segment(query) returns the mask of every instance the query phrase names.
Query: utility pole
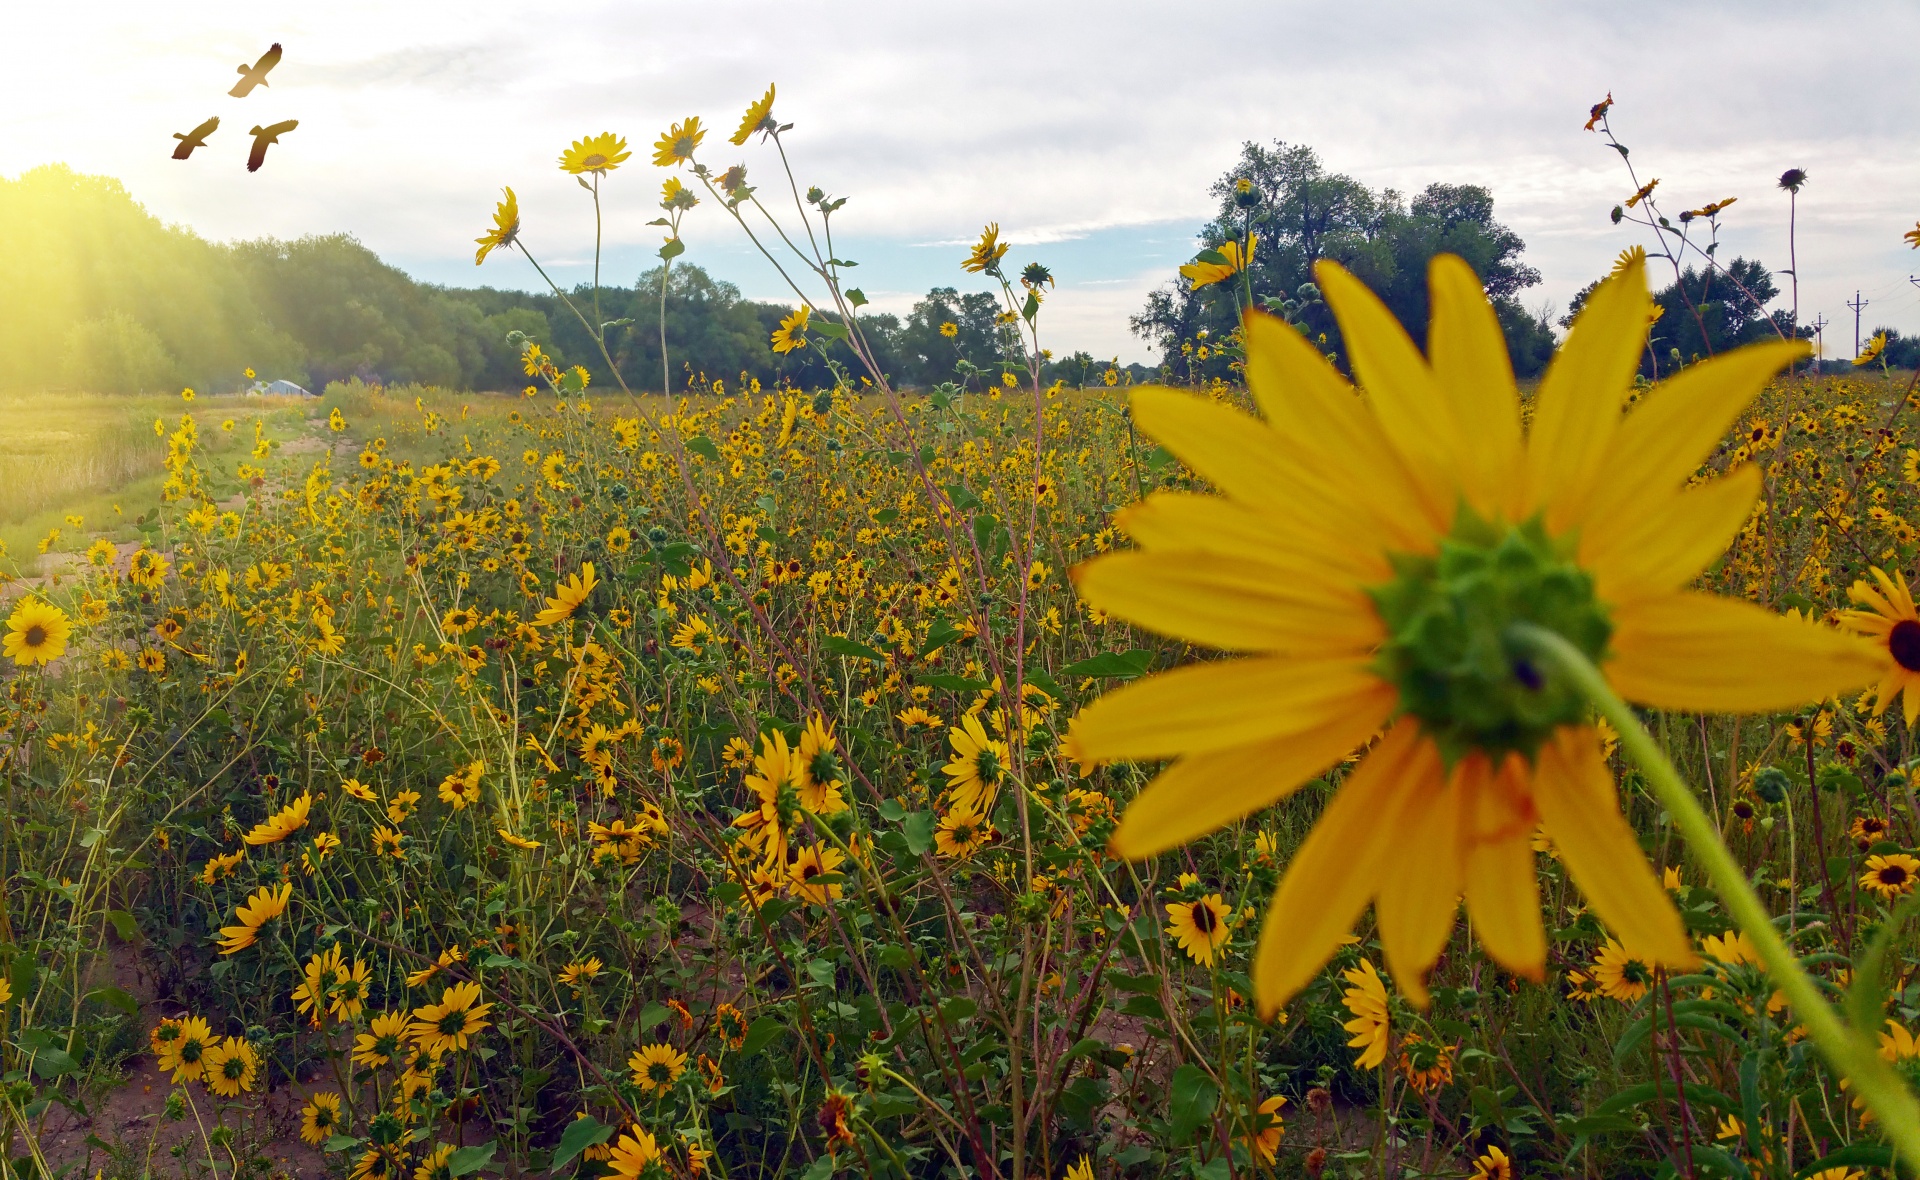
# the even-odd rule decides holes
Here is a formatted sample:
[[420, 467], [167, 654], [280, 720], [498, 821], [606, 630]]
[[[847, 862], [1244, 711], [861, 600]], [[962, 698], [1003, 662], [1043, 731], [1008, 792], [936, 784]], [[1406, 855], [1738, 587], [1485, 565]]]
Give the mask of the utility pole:
[[1863, 309], [1870, 304], [1869, 300], [1863, 300], [1857, 288], [1855, 299], [1845, 305], [1853, 310], [1855, 322], [1854, 341], [1854, 357], [1858, 356], [1860, 352], [1860, 316]]
[[1824, 358], [1823, 327], [1829, 322], [1822, 311], [1811, 324], [1816, 336], [1816, 372]]

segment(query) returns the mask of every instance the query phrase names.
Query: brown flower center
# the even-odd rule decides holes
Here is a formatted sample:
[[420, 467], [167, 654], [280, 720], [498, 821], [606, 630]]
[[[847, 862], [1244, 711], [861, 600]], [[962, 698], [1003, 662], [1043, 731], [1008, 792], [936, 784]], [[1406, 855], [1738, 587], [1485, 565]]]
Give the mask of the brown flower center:
[[1906, 884], [1909, 876], [1908, 871], [1901, 865], [1889, 865], [1880, 870], [1878, 877], [1883, 884], [1890, 887], [1899, 887]]
[[1920, 672], [1920, 622], [1910, 619], [1902, 619], [1893, 626], [1888, 636], [1888, 645], [1890, 653], [1898, 664], [1904, 669], [1911, 672]]
[[1205, 902], [1195, 903], [1192, 912], [1192, 920], [1197, 930], [1206, 935], [1210, 935], [1217, 928], [1218, 920], [1211, 906]]
[[34, 624], [26, 629], [24, 636], [26, 646], [30, 648], [36, 648], [44, 644], [47, 638], [47, 632], [44, 626], [39, 624]]

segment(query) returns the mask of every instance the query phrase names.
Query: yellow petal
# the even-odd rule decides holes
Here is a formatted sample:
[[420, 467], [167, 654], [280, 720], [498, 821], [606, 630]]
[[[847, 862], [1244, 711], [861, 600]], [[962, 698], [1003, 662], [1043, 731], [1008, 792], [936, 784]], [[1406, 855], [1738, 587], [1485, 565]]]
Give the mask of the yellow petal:
[[1381, 550], [1357, 550], [1302, 513], [1263, 513], [1224, 497], [1161, 490], [1123, 509], [1114, 520], [1141, 548], [1158, 551], [1208, 552], [1260, 561], [1291, 576], [1305, 576], [1317, 581], [1350, 580], [1360, 584], [1382, 583], [1392, 577], [1392, 569]]
[[1263, 1018], [1270, 1016], [1311, 981], [1355, 924], [1374, 894], [1392, 842], [1381, 820], [1400, 793], [1426, 781], [1439, 782], [1443, 773], [1438, 751], [1412, 718], [1403, 718], [1347, 777], [1292, 860], [1270, 906], [1257, 949], [1254, 974], [1257, 1005]]
[[1518, 397], [1504, 335], [1479, 280], [1467, 263], [1454, 254], [1435, 255], [1429, 267], [1431, 313], [1427, 349], [1434, 379], [1464, 425], [1460, 469], [1468, 498], [1484, 516], [1506, 515], [1517, 508], [1512, 495], [1523, 454]]
[[1102, 696], [1078, 714], [1075, 731], [1083, 751], [1101, 761], [1156, 759], [1245, 745], [1323, 725], [1357, 699], [1370, 699], [1391, 688], [1372, 670], [1372, 657], [1362, 655], [1333, 658], [1247, 658], [1192, 664], [1147, 677]]
[[1612, 775], [1600, 757], [1597, 735], [1588, 727], [1562, 727], [1540, 749], [1533, 792], [1548, 836], [1555, 842], [1573, 880], [1606, 926], [1636, 958], [1680, 968], [1697, 962], [1677, 911], [1655, 876], [1631, 828], [1619, 810]]
[[1466, 824], [1466, 859], [1463, 888], [1474, 932], [1491, 958], [1515, 974], [1537, 981], [1544, 978], [1545, 936], [1541, 918], [1531, 839], [1539, 818], [1532, 799], [1532, 767], [1520, 755], [1510, 755], [1494, 774], [1483, 757], [1467, 756], [1456, 773], [1456, 789], [1461, 791]]
[[1424, 778], [1406, 782], [1398, 811], [1380, 818], [1391, 834], [1393, 849], [1385, 866], [1375, 905], [1384, 955], [1398, 986], [1411, 1003], [1424, 1010], [1430, 999], [1423, 980], [1445, 946], [1453, 926], [1463, 877], [1461, 838], [1461, 793], [1441, 780]]
[[1627, 416], [1611, 442], [1602, 468], [1605, 476], [1594, 487], [1582, 525], [1584, 541], [1600, 543], [1617, 528], [1654, 512], [1667, 496], [1684, 485], [1725, 436], [1732, 423], [1775, 371], [1808, 352], [1804, 342], [1772, 342], [1749, 345], [1690, 367], [1655, 386]]
[[1586, 498], [1616, 432], [1625, 395], [1638, 364], [1652, 306], [1646, 287], [1643, 259], [1636, 259], [1619, 273], [1601, 283], [1588, 298], [1540, 385], [1526, 455], [1527, 487], [1525, 517], [1544, 509], [1549, 530], [1556, 535], [1583, 517]]
[[1352, 697], [1324, 721], [1281, 737], [1216, 752], [1196, 754], [1176, 762], [1149, 784], [1127, 809], [1110, 843], [1115, 854], [1135, 860], [1151, 856], [1199, 837], [1281, 799], [1328, 768], [1373, 735], [1390, 714], [1395, 700], [1390, 690]]
[[1387, 437], [1431, 492], [1454, 501], [1461, 486], [1459, 463], [1464, 449], [1463, 430], [1452, 403], [1443, 396], [1428, 365], [1395, 316], [1374, 293], [1337, 263], [1321, 260], [1313, 271], [1341, 328], [1353, 369]]
[[1384, 638], [1384, 629], [1370, 600], [1355, 586], [1320, 583], [1242, 559], [1203, 553], [1133, 551], [1103, 555], [1074, 568], [1072, 576], [1079, 595], [1093, 606], [1158, 633], [1224, 650], [1322, 654], [1370, 650]]
[[1598, 596], [1617, 607], [1648, 597], [1668, 594], [1689, 584], [1718, 558], [1744, 527], [1762, 490], [1762, 478], [1756, 465], [1745, 465], [1714, 481], [1651, 500], [1648, 512], [1612, 528], [1581, 531], [1578, 562], [1595, 573]]
[[1384, 434], [1376, 416], [1326, 358], [1293, 327], [1266, 313], [1250, 312], [1242, 320], [1248, 337], [1246, 381], [1266, 419], [1304, 466], [1331, 484], [1351, 486], [1356, 502], [1365, 504], [1382, 538], [1397, 552], [1432, 553], [1434, 539], [1451, 526], [1456, 505], [1432, 489], [1424, 490]]
[[1875, 682], [1883, 672], [1884, 654], [1864, 639], [1769, 612], [1755, 604], [1684, 591], [1643, 601], [1614, 611], [1613, 657], [1603, 667], [1608, 680], [1626, 699], [1658, 708], [1702, 712], [1770, 712], [1798, 707]]

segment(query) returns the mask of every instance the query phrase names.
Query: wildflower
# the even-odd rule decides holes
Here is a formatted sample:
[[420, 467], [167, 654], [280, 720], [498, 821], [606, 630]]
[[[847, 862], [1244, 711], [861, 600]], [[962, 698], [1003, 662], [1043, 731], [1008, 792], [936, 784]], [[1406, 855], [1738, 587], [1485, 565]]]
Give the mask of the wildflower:
[[543, 848], [543, 843], [539, 841], [517, 835], [504, 827], [497, 827], [496, 831], [502, 841], [515, 848], [524, 851], [533, 851]]
[[136, 658], [136, 664], [142, 671], [155, 675], [164, 674], [166, 667], [166, 658], [164, 653], [155, 649], [142, 648]]
[[230, 853], [213, 856], [204, 866], [199, 876], [202, 883], [210, 885], [232, 876], [240, 863], [245, 859], [246, 853], [243, 848]]
[[370, 1031], [356, 1036], [351, 1060], [356, 1064], [372, 1067], [384, 1066], [402, 1055], [408, 1026], [407, 1015], [403, 1012], [381, 1012], [372, 1017]]
[[635, 1084], [645, 1092], [663, 1094], [670, 1089], [683, 1073], [687, 1060], [687, 1055], [664, 1043], [653, 1043], [641, 1047], [630, 1054], [629, 1065]]
[[597, 957], [590, 957], [584, 961], [574, 961], [567, 964], [560, 973], [560, 982], [579, 994], [589, 982], [596, 978], [603, 968], [603, 962]]
[[[1125, 514], [1139, 550], [1100, 556], [1076, 569], [1077, 588], [1092, 607], [1188, 641], [1256, 655], [1148, 676], [1080, 713], [1081, 746], [1099, 760], [1181, 757], [1133, 802], [1111, 842], [1115, 853], [1138, 859], [1184, 843], [1284, 796], [1387, 728], [1345, 780], [1291, 864], [1271, 907], [1254, 968], [1261, 1011], [1270, 1012], [1303, 987], [1372, 900], [1389, 966], [1412, 1003], [1425, 1003], [1424, 975], [1444, 945], [1462, 894], [1489, 956], [1518, 975], [1543, 979], [1545, 948], [1529, 840], [1542, 826], [1601, 919], [1649, 962], [1690, 966], [1694, 950], [1623, 816], [1582, 695], [1560, 675], [1543, 672], [1510, 637], [1512, 624], [1531, 621], [1580, 646], [1625, 697], [1657, 708], [1765, 712], [1823, 698], [1874, 676], [1872, 653], [1848, 636], [1684, 589], [1746, 518], [1760, 485], [1751, 467], [1695, 488], [1686, 484], [1767, 373], [1805, 352], [1801, 343], [1757, 344], [1693, 366], [1619, 414], [1645, 335], [1649, 299], [1639, 262], [1597, 288], [1538, 392], [1527, 440], [1497, 323], [1476, 277], [1458, 257], [1439, 256], [1432, 267], [1434, 358], [1424, 360], [1386, 309], [1347, 272], [1328, 263], [1316, 269], [1369, 398], [1358, 399], [1311, 342], [1272, 316], [1247, 315], [1248, 379], [1268, 422], [1169, 389], [1135, 394], [1134, 420], [1225, 495], [1157, 494]], [[1462, 629], [1464, 595], [1484, 593], [1503, 604]], [[1466, 649], [1490, 654], [1469, 672]]]
[[1590, 109], [1590, 116], [1584, 127], [1585, 130], [1592, 131], [1595, 127], [1605, 116], [1613, 101], [1610, 91], [1606, 98], [1600, 102], [1593, 105]]
[[612, 1175], [625, 1180], [636, 1180], [662, 1157], [654, 1135], [634, 1124], [618, 1138], [606, 1163]]
[[317, 1147], [328, 1141], [342, 1126], [341, 1116], [342, 1104], [339, 1094], [331, 1092], [319, 1092], [312, 1095], [303, 1108], [300, 1136], [305, 1142]]
[[341, 790], [353, 798], [368, 802], [377, 802], [377, 796], [373, 789], [353, 778], [348, 778], [341, 783]]
[[18, 665], [49, 664], [64, 653], [71, 630], [71, 622], [61, 609], [36, 598], [28, 597], [21, 600], [11, 613], [7, 621], [8, 631], [0, 645], [0, 649]]
[[950, 321], [940, 323], [939, 332], [942, 337], [950, 339], [957, 337], [958, 331], [958, 325]]
[[848, 1122], [853, 1113], [850, 1097], [836, 1090], [831, 1090], [825, 1097], [815, 1119], [824, 1137], [830, 1155], [837, 1155], [840, 1150], [854, 1145], [855, 1138]]
[[1223, 258], [1221, 262], [1197, 261], [1179, 267], [1179, 273], [1190, 281], [1194, 290], [1229, 279], [1250, 265], [1259, 236], [1250, 233], [1244, 259], [1242, 255], [1240, 242], [1228, 241], [1212, 249]]
[[408, 1035], [426, 1056], [436, 1059], [448, 1050], [465, 1050], [470, 1039], [489, 1026], [483, 1018], [490, 1010], [491, 1005], [477, 1003], [481, 993], [479, 983], [466, 982], [447, 986], [439, 1003], [420, 1007], [414, 1010], [412, 1023], [408, 1026]]
[[705, 132], [698, 117], [694, 116], [681, 123], [672, 124], [656, 143], [653, 164], [662, 167], [675, 167], [692, 161], [693, 154], [704, 138]]
[[1485, 1151], [1474, 1160], [1473, 1167], [1468, 1180], [1514, 1180], [1515, 1173], [1510, 1158], [1499, 1146], [1489, 1145]]
[[407, 1158], [405, 1152], [397, 1147], [377, 1145], [369, 1148], [358, 1157], [350, 1173], [350, 1180], [402, 1180]]
[[1862, 852], [1868, 851], [1875, 844], [1888, 838], [1891, 828], [1890, 822], [1885, 818], [1868, 815], [1854, 818], [1849, 828], [1849, 836]]
[[403, 823], [415, 813], [420, 796], [419, 791], [403, 790], [395, 795], [386, 808], [386, 813], [390, 821], [396, 824]]
[[1384, 984], [1370, 961], [1362, 959], [1358, 968], [1344, 970], [1343, 975], [1350, 985], [1343, 993], [1342, 1002], [1354, 1018], [1343, 1025], [1344, 1030], [1354, 1034], [1348, 1045], [1362, 1050], [1355, 1062], [1355, 1068], [1368, 1069], [1378, 1067], [1384, 1062], [1388, 1046], [1390, 1022], [1388, 1002]]
[[613, 170], [630, 157], [625, 140], [610, 131], [599, 135], [576, 140], [558, 159], [558, 167], [575, 176], [590, 172], [598, 176]]
[[1284, 1122], [1279, 1112], [1288, 1099], [1281, 1095], [1274, 1095], [1263, 1100], [1254, 1117], [1254, 1128], [1246, 1138], [1250, 1149], [1267, 1164], [1272, 1165], [1275, 1161], [1284, 1129]]
[[163, 582], [169, 567], [168, 557], [143, 547], [134, 552], [129, 559], [128, 577], [133, 583], [147, 589], [157, 589]]
[[626, 553], [631, 549], [632, 533], [625, 526], [615, 525], [609, 530], [604, 542], [608, 552], [618, 556]]
[[1070, 1167], [1064, 1176], [1062, 1180], [1096, 1180], [1090, 1157], [1084, 1153], [1076, 1164]]
[[587, 599], [598, 584], [593, 562], [584, 563], [579, 572], [556, 584], [554, 597], [546, 598], [545, 608], [538, 613], [533, 621], [534, 625], [543, 627], [570, 620], [576, 611]]
[[962, 269], [970, 273], [985, 273], [998, 276], [1000, 270], [1000, 262], [1009, 249], [1009, 245], [998, 241], [999, 228], [997, 223], [991, 223], [984, 228], [980, 238], [962, 264]]
[[1596, 957], [1591, 968], [1591, 978], [1597, 993], [1626, 1003], [1634, 1002], [1647, 993], [1653, 977], [1650, 965], [1642, 959], [1633, 955], [1616, 939], [1609, 938]]
[[503, 189], [506, 198], [496, 204], [493, 227], [475, 240], [479, 247], [475, 256], [476, 266], [481, 265], [492, 249], [508, 247], [514, 243], [520, 229], [520, 222], [517, 198], [510, 186]]
[[218, 1044], [209, 1047], [204, 1056], [205, 1068], [204, 1079], [209, 1088], [219, 1095], [231, 1098], [252, 1090], [257, 1079], [260, 1060], [257, 1052], [249, 1041], [239, 1037], [226, 1037]]
[[771, 82], [764, 95], [747, 108], [735, 133], [729, 139], [734, 146], [743, 146], [754, 132], [773, 132], [778, 125], [771, 112], [775, 96], [775, 87]]
[[412, 1174], [412, 1180], [453, 1180], [451, 1163], [455, 1148], [453, 1144], [439, 1143], [432, 1151], [422, 1158]]
[[304, 793], [275, 814], [256, 825], [243, 838], [248, 845], [258, 846], [280, 842], [307, 825], [312, 799], [311, 793]]
[[376, 856], [389, 855], [397, 859], [404, 858], [403, 847], [404, 837], [394, 829], [382, 825], [377, 826], [371, 837], [372, 846]]
[[1641, 201], [1647, 199], [1660, 182], [1658, 177], [1652, 179], [1624, 202], [1626, 208], [1633, 208]]
[[949, 730], [953, 756], [943, 769], [955, 807], [983, 814], [989, 812], [998, 790], [1008, 773], [1010, 754], [1006, 743], [988, 736], [977, 715], [970, 714], [962, 718], [961, 725]]
[[220, 954], [233, 954], [254, 944], [260, 929], [266, 922], [281, 915], [289, 902], [292, 885], [283, 883], [277, 891], [267, 885], [256, 889], [247, 900], [236, 909], [235, 917], [238, 924], [221, 928]]
[[934, 835], [935, 847], [939, 855], [964, 859], [969, 858], [991, 841], [994, 831], [993, 826], [970, 808], [956, 806], [940, 819]]
[[1193, 902], [1176, 902], [1167, 904], [1166, 909], [1171, 920], [1165, 932], [1174, 937], [1181, 948], [1195, 963], [1209, 967], [1213, 966], [1215, 951], [1231, 937], [1232, 911], [1225, 905], [1221, 895], [1215, 892]]
[[714, 1022], [716, 1030], [729, 1049], [738, 1050], [744, 1045], [749, 1026], [744, 1014], [733, 1004], [722, 1002], [716, 1010]]
[[475, 759], [464, 770], [449, 774], [442, 780], [437, 792], [439, 799], [457, 811], [478, 803], [481, 795], [480, 785], [485, 766], [484, 762]]
[[1403, 1042], [1398, 1061], [1398, 1070], [1413, 1089], [1422, 1095], [1450, 1084], [1453, 1079], [1453, 1048], [1427, 1040], [1417, 1034], [1410, 1034]]
[[1903, 234], [1903, 240], [1907, 241], [1912, 249], [1920, 249], [1920, 222], [1916, 222], [1915, 229]]
[[1887, 337], [1885, 332], [1879, 332], [1870, 338], [1860, 353], [1851, 362], [1854, 367], [1863, 367], [1871, 364], [1879, 358], [1887, 343]]
[[1844, 627], [1877, 640], [1884, 647], [1885, 659], [1874, 708], [1875, 715], [1884, 712], [1897, 695], [1902, 698], [1905, 719], [1910, 728], [1920, 716], [1920, 616], [1903, 573], [1896, 571], [1891, 578], [1876, 566], [1869, 569], [1879, 589], [1857, 579], [1849, 589], [1849, 599], [1870, 609], [1843, 611], [1839, 619]]
[[833, 728], [825, 723], [823, 717], [816, 713], [808, 722], [797, 747], [794, 761], [798, 771], [798, 792], [801, 806], [816, 815], [829, 816], [845, 810], [847, 805], [841, 791], [843, 770], [837, 758]]
[[303, 982], [290, 994], [298, 1012], [309, 1015], [314, 1027], [319, 1027], [321, 1014], [325, 1009], [336, 973], [343, 965], [343, 950], [336, 944], [327, 951], [311, 956], [303, 971]]
[[203, 1073], [208, 1050], [214, 1045], [215, 1039], [206, 1020], [199, 1017], [187, 1017], [178, 1021], [177, 1033], [156, 1056], [156, 1066], [163, 1072], [171, 1072], [173, 1083], [178, 1084], [199, 1079]]
[[1777, 183], [1777, 187], [1781, 190], [1796, 194], [1808, 179], [1808, 174], [1804, 169], [1796, 168], [1790, 168], [1782, 173]]
[[778, 328], [772, 333], [771, 346], [776, 353], [785, 354], [806, 346], [806, 334], [810, 319], [810, 308], [803, 304], [782, 319]]
[[811, 883], [816, 877], [837, 873], [845, 858], [838, 850], [827, 846], [816, 844], [799, 850], [789, 870], [789, 876], [794, 893], [814, 905], [825, 905], [831, 900], [839, 899], [843, 894], [842, 886], [838, 884], [816, 885]]
[[364, 1011], [366, 999], [370, 991], [368, 966], [365, 961], [356, 959], [350, 967], [343, 965], [335, 967], [330, 1014], [338, 1020], [350, 1022], [357, 1019]]
[[1890, 902], [1913, 891], [1916, 875], [1920, 873], [1920, 860], [1903, 852], [1870, 856], [1866, 862], [1867, 871], [1858, 879], [1861, 886], [1879, 895], [1885, 901]]

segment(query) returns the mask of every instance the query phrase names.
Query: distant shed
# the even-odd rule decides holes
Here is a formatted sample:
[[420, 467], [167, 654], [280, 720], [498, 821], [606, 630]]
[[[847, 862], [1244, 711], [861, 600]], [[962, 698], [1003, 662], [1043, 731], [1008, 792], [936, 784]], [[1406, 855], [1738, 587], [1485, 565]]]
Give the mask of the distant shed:
[[311, 397], [316, 395], [293, 382], [282, 379], [271, 382], [258, 390], [262, 393], [270, 395], [296, 396]]

